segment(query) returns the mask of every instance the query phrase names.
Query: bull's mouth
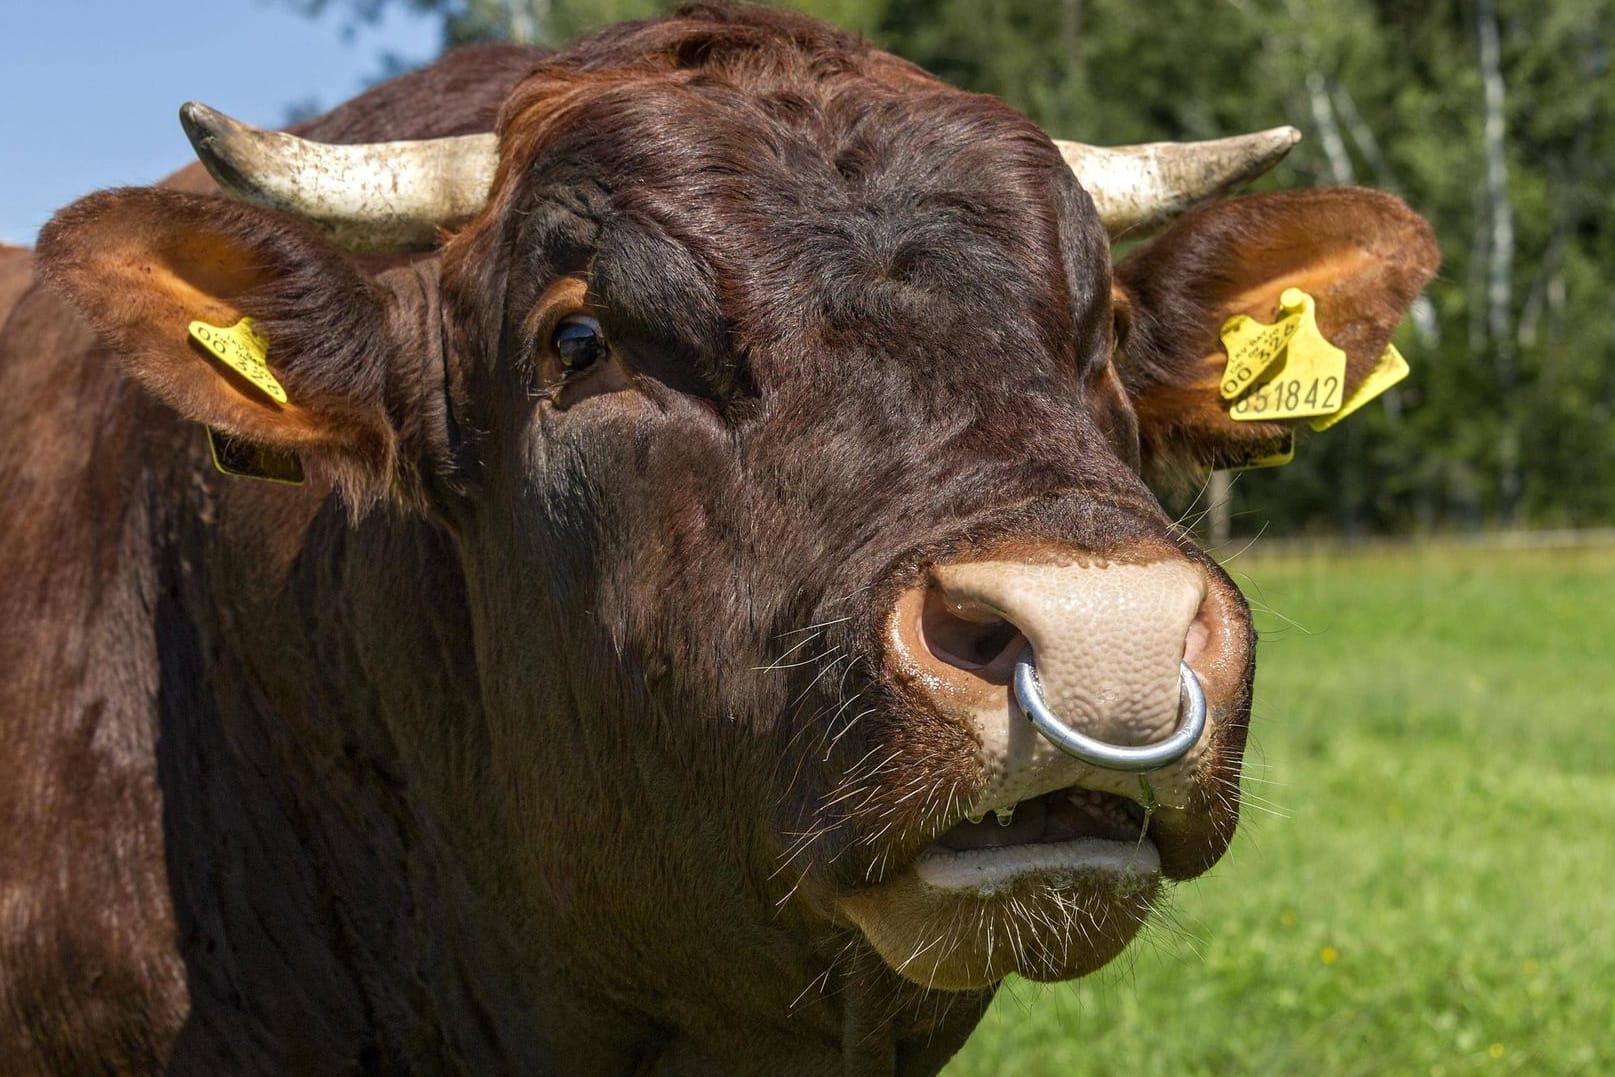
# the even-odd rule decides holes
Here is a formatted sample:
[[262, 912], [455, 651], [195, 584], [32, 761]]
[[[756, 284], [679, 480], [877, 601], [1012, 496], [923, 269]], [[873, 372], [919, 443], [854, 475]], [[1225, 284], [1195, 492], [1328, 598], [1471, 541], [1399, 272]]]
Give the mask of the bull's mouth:
[[1147, 817], [1143, 806], [1133, 799], [1078, 786], [1074, 786], [1024, 800], [1009, 807], [985, 812], [975, 820], [967, 818], [943, 833], [921, 854], [921, 858], [1032, 845], [1049, 845], [1087, 839], [1134, 844], [1146, 840]]
[[1135, 799], [1074, 785], [956, 822], [925, 847], [908, 867], [874, 887], [843, 897], [839, 905], [891, 967], [911, 980], [931, 988], [966, 990], [988, 986], [1012, 971], [1036, 980], [1065, 980], [1102, 967], [1125, 947], [1149, 916], [1161, 879], [1161, 857], [1150, 835], [1150, 814]]
[[[1238, 632], [1212, 630], [1244, 609], [1235, 600], [1207, 603], [1204, 577], [1179, 566], [1090, 564], [1077, 558], [1071, 562], [982, 562], [932, 571], [901, 589], [885, 621], [881, 640], [889, 682], [905, 712], [903, 748], [936, 765], [931, 795], [917, 776], [868, 813], [870, 874], [881, 881], [837, 890], [834, 905], [892, 970], [927, 988], [979, 991], [1012, 973], [1042, 981], [1071, 979], [1095, 971], [1119, 954], [1148, 920], [1164, 880], [1196, 876], [1226, 850], [1237, 815], [1233, 795], [1215, 795], [1212, 784], [1237, 775], [1240, 676], [1248, 688], [1250, 661]], [[1193, 753], [1143, 775], [1072, 758], [1028, 721], [1009, 685], [1015, 659], [1037, 640], [1000, 611], [1024, 567], [1028, 578], [1019, 614], [1036, 624], [1047, 595], [1077, 593], [1061, 588], [1077, 575], [1083, 601], [1129, 609], [1141, 594], [1160, 598], [1184, 627], [1183, 650], [1209, 694], [1212, 735], [1201, 736]], [[1066, 686], [1071, 713], [1114, 724], [1117, 745], [1158, 737], [1128, 723], [1159, 725], [1180, 698], [1161, 674], [1135, 693], [1120, 657], [1135, 652], [1119, 643], [1074, 658]], [[950, 788], [968, 796], [965, 807], [930, 811], [930, 796]], [[1176, 628], [1149, 662], [1175, 651]], [[1232, 751], [1216, 734], [1233, 728]], [[1076, 603], [1072, 616], [1081, 622], [1089, 607]]]

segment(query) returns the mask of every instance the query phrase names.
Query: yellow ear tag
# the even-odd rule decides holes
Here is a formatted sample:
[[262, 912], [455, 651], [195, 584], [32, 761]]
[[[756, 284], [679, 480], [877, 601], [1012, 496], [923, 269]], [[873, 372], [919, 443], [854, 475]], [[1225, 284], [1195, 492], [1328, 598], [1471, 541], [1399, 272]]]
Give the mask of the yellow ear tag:
[[1262, 457], [1252, 459], [1228, 470], [1243, 471], [1283, 466], [1293, 461], [1295, 454], [1294, 436], [1292, 432], [1287, 439], [1283, 449], [1275, 453]]
[[189, 334], [211, 354], [244, 378], [273, 400], [282, 404], [287, 403], [287, 393], [266, 366], [267, 343], [253, 328], [252, 319], [244, 317], [230, 327], [218, 327], [202, 321], [192, 321], [189, 325]]
[[1349, 397], [1338, 412], [1314, 420], [1309, 424], [1314, 431], [1324, 431], [1361, 408], [1391, 387], [1405, 378], [1410, 372], [1409, 364], [1393, 344], [1388, 346], [1365, 379]]
[[207, 427], [207, 433], [214, 466], [222, 474], [292, 485], [303, 485], [305, 478], [300, 458], [296, 454], [253, 445]]
[[1233, 400], [1254, 384], [1282, 353], [1301, 326], [1306, 313], [1305, 304], [1297, 303], [1292, 306], [1285, 301], [1306, 294], [1290, 288], [1281, 297], [1281, 317], [1270, 326], [1243, 314], [1236, 315], [1226, 321], [1221, 329], [1221, 339], [1229, 357], [1220, 386], [1220, 393], [1225, 400]]
[[1347, 354], [1323, 337], [1317, 326], [1314, 298], [1299, 289], [1287, 289], [1281, 298], [1281, 305], [1286, 309], [1302, 307], [1300, 323], [1290, 338], [1281, 361], [1273, 364], [1259, 383], [1230, 408], [1231, 418], [1241, 421], [1271, 421], [1332, 414], [1340, 409], [1343, 399]]

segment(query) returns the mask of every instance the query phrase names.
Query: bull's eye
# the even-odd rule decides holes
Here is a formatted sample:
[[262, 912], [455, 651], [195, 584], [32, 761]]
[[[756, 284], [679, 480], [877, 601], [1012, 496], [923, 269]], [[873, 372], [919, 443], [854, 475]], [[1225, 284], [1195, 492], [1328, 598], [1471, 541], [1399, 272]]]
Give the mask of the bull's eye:
[[557, 325], [552, 338], [552, 346], [568, 373], [580, 371], [587, 368], [606, 355], [607, 349], [605, 337], [597, 320], [587, 315], [572, 315], [565, 318]]

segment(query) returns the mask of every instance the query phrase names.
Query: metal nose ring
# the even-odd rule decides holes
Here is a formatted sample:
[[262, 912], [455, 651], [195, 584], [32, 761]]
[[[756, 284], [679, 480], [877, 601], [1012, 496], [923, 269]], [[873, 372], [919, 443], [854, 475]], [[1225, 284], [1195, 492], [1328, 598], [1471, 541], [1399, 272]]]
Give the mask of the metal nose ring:
[[1040, 733], [1067, 754], [1096, 767], [1127, 772], [1139, 772], [1157, 769], [1180, 759], [1188, 753], [1200, 738], [1206, 723], [1206, 703], [1201, 684], [1186, 662], [1180, 662], [1181, 699], [1187, 707], [1180, 707], [1181, 719], [1177, 729], [1165, 740], [1138, 747], [1111, 744], [1088, 736], [1065, 724], [1047, 707], [1037, 675], [1032, 648], [1028, 647], [1015, 664], [1013, 679], [1015, 696], [1026, 715]]

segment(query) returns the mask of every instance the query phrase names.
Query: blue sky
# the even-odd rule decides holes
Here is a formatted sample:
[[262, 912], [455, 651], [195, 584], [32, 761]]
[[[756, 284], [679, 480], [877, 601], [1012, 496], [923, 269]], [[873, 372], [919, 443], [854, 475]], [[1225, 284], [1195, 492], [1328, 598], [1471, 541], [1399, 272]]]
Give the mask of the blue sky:
[[435, 54], [440, 37], [435, 22], [397, 13], [377, 28], [362, 27], [346, 42], [340, 13], [310, 20], [275, 0], [0, 0], [0, 241], [29, 245], [52, 212], [81, 195], [103, 187], [153, 182], [192, 158], [177, 119], [178, 105], [194, 98], [251, 123], [278, 127], [292, 105], [313, 99], [328, 107], [355, 94], [379, 68], [383, 51], [421, 60]]

